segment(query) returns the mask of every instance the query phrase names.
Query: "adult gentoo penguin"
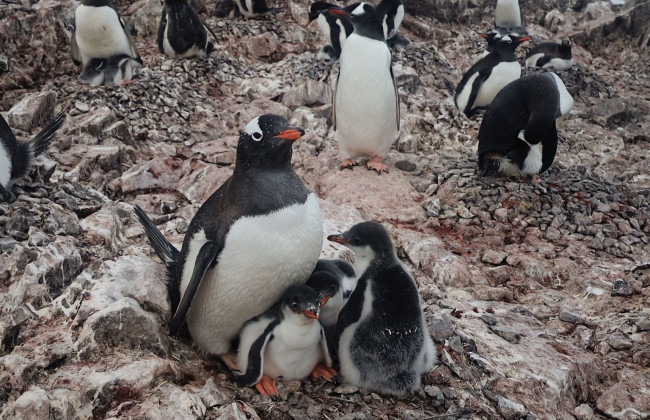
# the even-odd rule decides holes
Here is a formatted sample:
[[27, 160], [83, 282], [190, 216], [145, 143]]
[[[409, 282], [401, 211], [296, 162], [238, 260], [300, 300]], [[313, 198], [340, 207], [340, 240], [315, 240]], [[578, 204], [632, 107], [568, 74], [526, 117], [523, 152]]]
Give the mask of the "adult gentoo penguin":
[[518, 37], [511, 35], [506, 35], [497, 40], [493, 51], [478, 61], [466, 72], [455, 90], [455, 104], [459, 110], [469, 116], [475, 114], [477, 110], [488, 106], [499, 91], [510, 82], [519, 78], [521, 74], [521, 67], [515, 54], [516, 46], [525, 41], [530, 40], [529, 36]]
[[402, 0], [382, 0], [376, 7], [377, 14], [381, 17], [384, 36], [386, 40], [394, 36], [402, 21], [404, 16], [404, 5]]
[[313, 380], [323, 377], [326, 381], [337, 375], [332, 368], [332, 363], [322, 325], [318, 322], [319, 314], [319, 294], [313, 289], [305, 285], [294, 285], [289, 288], [281, 301], [262, 314], [248, 321], [242, 328], [238, 353], [238, 366], [240, 370], [236, 376], [239, 383], [246, 386], [254, 386], [263, 395], [277, 396], [278, 392], [274, 380], [281, 376], [288, 380], [305, 378], [311, 374]]
[[483, 53], [481, 58], [485, 57], [490, 53], [494, 51], [497, 41], [503, 36], [495, 31], [489, 31], [486, 33], [481, 33], [478, 35], [486, 40], [487, 44], [486, 48]]
[[543, 67], [541, 68], [553, 67], [558, 70], [565, 70], [571, 68], [574, 64], [571, 48], [571, 42], [568, 40], [563, 40], [560, 44], [549, 42], [539, 44], [533, 47], [527, 54], [525, 62], [527, 67]]
[[344, 380], [364, 389], [395, 396], [402, 397], [420, 387], [420, 375], [432, 369], [436, 359], [434, 346], [424, 319], [415, 282], [397, 258], [389, 235], [379, 223], [365, 222], [353, 226], [350, 230], [339, 235], [329, 235], [328, 240], [343, 244], [355, 253], [355, 272], [361, 273], [357, 286], [340, 313], [336, 327], [340, 373]]
[[399, 135], [399, 98], [391, 64], [391, 54], [384, 39], [381, 20], [370, 5], [361, 5], [349, 14], [341, 9], [329, 9], [328, 13], [349, 16], [354, 26], [354, 31], [344, 42], [340, 60], [340, 67], [333, 107], [333, 122], [337, 135], [343, 160], [341, 169], [354, 167], [353, 158], [363, 156], [370, 156], [367, 167], [380, 173], [388, 169], [381, 161]]
[[[342, 44], [349, 35], [353, 32], [354, 28], [351, 22], [347, 19], [335, 14], [327, 13], [329, 9], [339, 7], [330, 3], [323, 1], [317, 1], [309, 5], [308, 12], [308, 20], [307, 25], [311, 24], [311, 22], [316, 21], [321, 32], [325, 38], [327, 43], [321, 50], [317, 58], [326, 58], [329, 60], [334, 60], [340, 58]], [[355, 3], [349, 7], [356, 7], [360, 3]]]
[[494, 175], [500, 173], [507, 175], [529, 175], [533, 177], [533, 181], [537, 181], [536, 175], [548, 169], [555, 157], [558, 139], [555, 120], [569, 112], [573, 105], [573, 100], [560, 78], [552, 72], [530, 75], [517, 80], [504, 87], [495, 98], [485, 115], [480, 126], [478, 147], [479, 167], [482, 175]]
[[276, 302], [290, 285], [305, 282], [316, 264], [322, 247], [322, 220], [317, 198], [305, 186], [291, 167], [292, 142], [305, 134], [302, 129], [289, 126], [284, 118], [273, 115], [265, 115], [255, 118], [248, 123], [239, 137], [235, 169], [232, 175], [199, 209], [189, 225], [180, 253], [167, 241], [140, 209], [136, 207], [136, 212], [154, 248], [167, 267], [170, 279], [169, 290], [173, 316], [170, 325], [170, 333], [176, 334], [185, 321], [195, 343], [207, 353], [220, 355], [229, 351], [232, 338], [236, 337], [243, 323], [264, 311]]
[[518, 0], [497, 0], [495, 11], [495, 20], [494, 18], [495, 27], [499, 30], [505, 30], [506, 33], [511, 30], [522, 27], [521, 14]]
[[207, 32], [209, 32], [215, 43], [217, 39], [214, 33], [188, 3], [187, 0], [165, 0], [157, 35], [157, 45], [160, 52], [167, 55], [172, 58], [181, 58], [204, 57], [210, 54], [214, 49], [214, 45], [209, 41]]
[[63, 111], [54, 117], [33, 139], [28, 142], [19, 143], [8, 124], [0, 114], [0, 201], [8, 201], [11, 197], [10, 191], [12, 183], [28, 174], [32, 166], [34, 159], [48, 148], [54, 135], [61, 125], [65, 117]]
[[138, 53], [135, 45], [122, 20], [114, 8], [110, 0], [84, 0], [75, 11], [75, 30], [72, 38], [71, 53], [74, 62], [86, 66], [93, 59], [107, 59], [124, 54], [131, 58], [133, 68], [142, 65], [142, 61]]

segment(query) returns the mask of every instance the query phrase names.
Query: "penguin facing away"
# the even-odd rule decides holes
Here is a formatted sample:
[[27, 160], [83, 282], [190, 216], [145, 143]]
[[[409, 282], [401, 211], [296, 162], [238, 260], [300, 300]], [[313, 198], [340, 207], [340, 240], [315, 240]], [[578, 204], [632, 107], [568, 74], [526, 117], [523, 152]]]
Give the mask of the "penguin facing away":
[[480, 126], [478, 147], [479, 169], [482, 175], [487, 176], [499, 174], [512, 176], [516, 175], [533, 176], [533, 182], [540, 182], [536, 176], [549, 168], [555, 157], [558, 140], [555, 120], [569, 112], [573, 105], [573, 100], [560, 78], [552, 72], [528, 75], [509, 84], [500, 91], [486, 113]]
[[289, 126], [284, 118], [273, 115], [263, 115], [250, 121], [239, 136], [235, 169], [232, 175], [199, 209], [190, 224], [180, 253], [170, 244], [140, 209], [136, 208], [136, 212], [152, 245], [165, 264], [170, 278], [168, 285], [173, 315], [170, 325], [170, 334], [176, 334], [186, 321], [192, 339], [199, 348], [210, 354], [222, 355], [229, 351], [232, 341], [238, 334], [243, 323], [273, 305], [290, 285], [305, 282], [314, 268], [322, 247], [322, 220], [317, 198], [303, 184], [291, 167], [291, 144], [305, 133], [302, 129]]
[[538, 44], [531, 49], [527, 54], [525, 61], [527, 67], [540, 67], [544, 68], [553, 67], [557, 70], [566, 70], [570, 68], [574, 65], [571, 48], [571, 42], [568, 40], [564, 40], [559, 44], [551, 42]]
[[[110, 0], [85, 0], [75, 11], [75, 30], [72, 37], [71, 50], [71, 55], [74, 63], [86, 66], [92, 59], [107, 59], [125, 54], [132, 59], [131, 67], [137, 67], [143, 64], [135, 45], [122, 20], [113, 6]], [[131, 81], [129, 76], [125, 81]]]
[[338, 235], [329, 235], [328, 240], [343, 244], [355, 253], [355, 271], [361, 274], [356, 287], [340, 313], [336, 327], [337, 344], [341, 375], [345, 381], [364, 389], [398, 397], [404, 397], [419, 387], [422, 374], [432, 369], [436, 359], [435, 349], [424, 319], [415, 282], [395, 254], [392, 242], [387, 232], [379, 223], [365, 222], [354, 226], [348, 231]]
[[336, 131], [343, 160], [341, 169], [351, 168], [355, 165], [351, 158], [363, 156], [370, 156], [367, 167], [380, 173], [389, 171], [381, 161], [399, 135], [399, 98], [391, 64], [391, 54], [384, 39], [381, 22], [371, 5], [360, 5], [350, 13], [340, 9], [329, 9], [328, 13], [349, 17], [354, 27], [354, 31], [344, 42], [340, 60], [340, 66], [333, 106], [333, 124]]
[[513, 35], [506, 35], [497, 40], [493, 51], [477, 62], [466, 72], [455, 90], [455, 103], [458, 109], [468, 116], [472, 116], [479, 110], [488, 106], [500, 90], [510, 82], [519, 78], [521, 74], [521, 68], [514, 51], [521, 42], [530, 40], [529, 36], [518, 37]]
[[337, 374], [331, 367], [332, 363], [322, 325], [318, 322], [319, 314], [319, 293], [305, 285], [293, 285], [287, 290], [282, 300], [262, 314], [248, 321], [241, 330], [238, 357], [239, 371], [236, 375], [238, 383], [247, 386], [254, 386], [263, 395], [278, 396], [275, 379], [281, 376], [287, 379], [303, 379], [311, 374], [313, 381], [321, 377], [328, 381]]
[[210, 54], [214, 49], [214, 45], [209, 41], [207, 31], [216, 43], [216, 36], [206, 23], [194, 10], [186, 0], [165, 0], [157, 35], [157, 45], [160, 52], [167, 55], [172, 58], [181, 58], [204, 57]]
[[0, 115], [0, 201], [9, 201], [11, 197], [11, 185], [16, 181], [28, 174], [33, 164], [35, 158], [46, 150], [49, 146], [53, 137], [65, 118], [65, 114], [61, 112], [54, 117], [33, 139], [28, 142], [23, 142], [19, 143], [5, 119]]

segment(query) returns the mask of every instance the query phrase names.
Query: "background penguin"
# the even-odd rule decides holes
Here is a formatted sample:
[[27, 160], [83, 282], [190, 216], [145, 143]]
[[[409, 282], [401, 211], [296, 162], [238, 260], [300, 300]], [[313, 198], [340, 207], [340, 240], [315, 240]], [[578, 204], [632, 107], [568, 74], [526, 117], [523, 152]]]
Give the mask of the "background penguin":
[[505, 34], [517, 28], [522, 28], [520, 7], [519, 6], [518, 0], [497, 0], [495, 11], [495, 19], [494, 17], [495, 28], [503, 34]]
[[157, 35], [157, 45], [160, 52], [172, 58], [180, 58], [203, 57], [207, 56], [214, 50], [214, 46], [208, 39], [206, 28], [216, 42], [217, 38], [214, 33], [188, 3], [187, 0], [165, 0]]
[[515, 54], [516, 47], [521, 43], [530, 39], [530, 36], [519, 37], [506, 35], [497, 40], [493, 51], [477, 62], [466, 72], [455, 90], [455, 104], [459, 110], [469, 116], [475, 114], [478, 109], [487, 107], [502, 88], [510, 82], [519, 78], [521, 74], [521, 67]]
[[485, 57], [490, 53], [494, 51], [495, 46], [498, 40], [502, 38], [502, 35], [495, 31], [489, 31], [486, 33], [481, 33], [478, 35], [486, 40], [487, 44], [486, 48], [483, 53], [481, 58]]
[[568, 40], [563, 40], [560, 44], [549, 42], [536, 45], [527, 53], [525, 62], [527, 67], [543, 67], [541, 68], [553, 67], [558, 70], [566, 70], [570, 68], [574, 65], [571, 49], [571, 42]]
[[135, 45], [122, 20], [117, 13], [110, 0], [85, 0], [75, 11], [75, 31], [72, 37], [71, 54], [75, 64], [81, 63], [85, 66], [93, 59], [109, 58], [125, 54], [133, 60], [132, 66], [141, 66], [142, 62]]
[[61, 125], [66, 115], [62, 112], [54, 117], [32, 140], [28, 142], [18, 143], [16, 138], [8, 124], [0, 114], [0, 201], [8, 201], [11, 197], [10, 191], [12, 183], [28, 174], [32, 166], [34, 159], [48, 148], [54, 135]]
[[349, 14], [341, 9], [330, 9], [328, 13], [349, 16], [354, 26], [354, 31], [345, 41], [341, 55], [339, 72], [333, 106], [333, 124], [336, 131], [343, 160], [341, 169], [350, 168], [354, 165], [352, 158], [362, 156], [370, 156], [367, 167], [380, 173], [388, 169], [382, 162], [382, 157], [387, 153], [399, 134], [399, 98], [391, 64], [391, 54], [384, 39], [381, 21], [371, 6], [362, 4]]
[[555, 120], [569, 112], [573, 105], [573, 100], [560, 78], [553, 72], [526, 76], [507, 85], [496, 97], [486, 113], [480, 126], [478, 147], [479, 169], [484, 176], [500, 173], [507, 175], [528, 175], [535, 176], [549, 168], [554, 159], [557, 146], [557, 133]]
[[[275, 379], [280, 376], [289, 379], [303, 379], [311, 373], [313, 381], [322, 376], [327, 381], [337, 374], [331, 367], [332, 363], [322, 325], [318, 322], [319, 314], [319, 295], [313, 288], [303, 285], [294, 285], [289, 288], [281, 302], [275, 305], [264, 313], [252, 319], [245, 324], [241, 332], [238, 354], [238, 365], [240, 370], [237, 376], [238, 382], [246, 386], [254, 386], [263, 395], [277, 396], [278, 392], [275, 385]], [[324, 362], [325, 366], [319, 365]]]
[[385, 39], [388, 40], [394, 36], [402, 21], [404, 16], [404, 6], [402, 0], [382, 0], [376, 7], [377, 14], [381, 17], [383, 30]]
[[271, 10], [268, 6], [265, 0], [233, 0], [240, 14], [247, 18], [252, 18], [256, 17], [261, 16], [270, 12]]
[[341, 259], [334, 259], [330, 260], [324, 259], [319, 259], [312, 274], [321, 271], [327, 272], [336, 277], [341, 285], [341, 289], [344, 299], [347, 299], [356, 286], [357, 278], [353, 266], [347, 262]]
[[169, 244], [141, 210], [135, 210], [155, 250], [165, 263], [171, 278], [168, 288], [174, 315], [170, 323], [170, 333], [176, 334], [185, 321], [195, 343], [207, 353], [220, 355], [229, 351], [231, 342], [245, 322], [274, 304], [290, 285], [305, 282], [314, 268], [322, 248], [322, 220], [317, 198], [303, 184], [291, 167], [292, 142], [305, 134], [301, 128], [289, 127], [285, 118], [273, 115], [263, 115], [250, 121], [241, 134], [238, 143], [235, 169], [232, 175], [199, 209], [189, 225], [180, 254]]
[[379, 223], [365, 222], [353, 226], [350, 230], [339, 235], [329, 235], [328, 240], [343, 244], [355, 253], [355, 271], [361, 274], [357, 286], [339, 315], [336, 327], [340, 373], [344, 380], [363, 389], [400, 397], [412, 392], [420, 386], [420, 376], [432, 368], [436, 359], [435, 349], [424, 319], [415, 282], [397, 258], [389, 235]]
[[[330, 3], [323, 1], [317, 1], [309, 5], [308, 12], [309, 19], [307, 25], [311, 24], [311, 22], [316, 21], [321, 32], [325, 38], [327, 43], [321, 50], [316, 58], [321, 59], [325, 59], [328, 61], [334, 61], [340, 57], [343, 42], [354, 30], [352, 23], [347, 19], [343, 19], [338, 15], [327, 13], [328, 9], [339, 7]], [[360, 3], [355, 3], [349, 7], [355, 7]]]
[[344, 303], [343, 290], [339, 279], [329, 272], [323, 271], [314, 271], [305, 284], [312, 288], [319, 294], [320, 300], [320, 306], [321, 310], [319, 320], [324, 327], [331, 327], [335, 326], [338, 315]]

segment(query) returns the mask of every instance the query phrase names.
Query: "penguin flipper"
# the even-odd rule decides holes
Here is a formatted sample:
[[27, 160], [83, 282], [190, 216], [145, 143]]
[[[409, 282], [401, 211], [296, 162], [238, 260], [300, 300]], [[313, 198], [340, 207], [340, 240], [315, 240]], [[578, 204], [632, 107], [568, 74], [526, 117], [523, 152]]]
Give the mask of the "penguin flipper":
[[489, 78], [491, 71], [486, 71], [484, 72], [480, 72], [477, 76], [472, 85], [472, 89], [467, 102], [465, 106], [464, 113], [468, 116], [473, 115], [472, 109], [475, 101], [478, 95], [480, 89], [483, 83]]
[[241, 371], [235, 374], [237, 382], [244, 386], [253, 386], [259, 382], [263, 376], [264, 354], [266, 346], [273, 338], [273, 331], [281, 320], [260, 316], [246, 323], [242, 329], [240, 336], [240, 343], [238, 351], [238, 364]]
[[0, 202], [5, 201], [3, 202], [7, 202], [9, 201], [11, 197], [11, 193], [1, 184], [0, 185]]
[[396, 126], [398, 132], [400, 129], [400, 110], [399, 95], [398, 88], [395, 76], [394, 77], [392, 66], [393, 65], [389, 64], [389, 67], [392, 80], [394, 89], [395, 96], [396, 116]]
[[80, 65], [81, 63], [81, 57], [77, 43], [76, 38], [76, 28], [73, 32], [71, 42], [71, 57], [75, 65]]
[[333, 102], [332, 107], [332, 122], [333, 128], [336, 132], [336, 94], [338, 90], [338, 86], [340, 77], [340, 70], [337, 76], [336, 85], [336, 86], [333, 97], [332, 98]]
[[176, 335], [185, 321], [192, 302], [195, 295], [207, 271], [213, 264], [216, 260], [223, 247], [223, 243], [216, 243], [213, 241], [207, 241], [201, 248], [194, 262], [194, 269], [189, 282], [184, 292], [180, 303], [172, 319], [169, 324], [170, 334]]
[[208, 25], [206, 21], [200, 16], [199, 15], [199, 19], [200, 19], [202, 24], [205, 28], [211, 35], [213, 38], [216, 44], [217, 41], [218, 43], [218, 39], [216, 35], [213, 31]]
[[329, 345], [328, 345], [326, 336], [325, 331], [322, 325], [321, 324], [320, 333], [321, 338], [320, 343], [325, 359], [325, 366], [330, 367], [334, 366], [333, 365], [332, 358], [329, 349]]
[[132, 37], [130, 33], [126, 27], [124, 22], [121, 17], [117, 16], [119, 20], [123, 30], [127, 37], [131, 50], [131, 57], [135, 60], [142, 66], [143, 62], [137, 50], [136, 46]]
[[165, 30], [167, 23], [167, 15], [165, 7], [163, 7], [160, 21], [157, 33], [156, 42], [158, 49], [161, 54], [165, 54], [164, 49], [164, 38]]
[[64, 113], [60, 112], [31, 140], [28, 142], [19, 143], [17, 150], [12, 159], [11, 176], [12, 180], [20, 179], [27, 174], [32, 166], [34, 158], [39, 155], [48, 148], [54, 135], [61, 125], [65, 117]]
[[456, 94], [456, 88], [453, 83], [443, 76], [443, 78], [442, 76], [443, 82], [447, 90], [453, 98]]

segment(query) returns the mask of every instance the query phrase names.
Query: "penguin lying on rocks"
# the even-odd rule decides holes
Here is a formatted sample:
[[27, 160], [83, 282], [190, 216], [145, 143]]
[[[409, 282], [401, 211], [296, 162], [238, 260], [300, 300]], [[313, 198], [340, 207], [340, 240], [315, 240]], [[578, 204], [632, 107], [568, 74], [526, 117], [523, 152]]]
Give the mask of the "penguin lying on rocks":
[[558, 70], [566, 70], [571, 68], [574, 64], [571, 49], [571, 42], [568, 40], [563, 40], [560, 44], [549, 42], [539, 44], [535, 46], [527, 53], [525, 62], [527, 67], [540, 67], [545, 68], [552, 67]]
[[238, 365], [240, 370], [236, 375], [239, 383], [246, 386], [254, 386], [262, 395], [277, 396], [278, 392], [274, 382], [277, 377], [288, 379], [303, 379], [311, 374], [313, 381], [321, 377], [328, 381], [337, 374], [331, 367], [332, 363], [322, 325], [318, 322], [320, 294], [311, 287], [304, 285], [294, 285], [287, 290], [283, 299], [264, 313], [248, 321], [241, 330], [238, 356]]
[[65, 114], [61, 112], [52, 119], [31, 141], [19, 143], [8, 124], [0, 114], [0, 201], [9, 201], [11, 197], [11, 185], [16, 181], [28, 174], [33, 164], [35, 158], [46, 150], [49, 146], [53, 137], [65, 118]]
[[[169, 243], [138, 206], [135, 210], [155, 251], [167, 267], [169, 279], [168, 286], [173, 315], [169, 325], [171, 334], [176, 334], [185, 323], [195, 344], [209, 354], [223, 355], [230, 350], [232, 340], [237, 337], [243, 324], [278, 301], [289, 286], [305, 282], [315, 267], [322, 248], [322, 223], [318, 200], [304, 185], [291, 167], [292, 143], [305, 133], [301, 128], [288, 126], [286, 119], [275, 115], [263, 115], [250, 121], [240, 135], [237, 150], [236, 164], [232, 175], [199, 209], [190, 223], [180, 252]], [[225, 358], [226, 364], [233, 360]]]
[[341, 375], [345, 381], [366, 390], [399, 397], [404, 397], [419, 387], [422, 374], [431, 370], [436, 360], [435, 349], [424, 319], [415, 282], [395, 254], [393, 244], [386, 230], [377, 222], [364, 222], [354, 226], [348, 231], [338, 235], [329, 235], [328, 240], [342, 244], [351, 249], [355, 255], [355, 270], [360, 276], [356, 287], [339, 315], [336, 327], [337, 344]]

